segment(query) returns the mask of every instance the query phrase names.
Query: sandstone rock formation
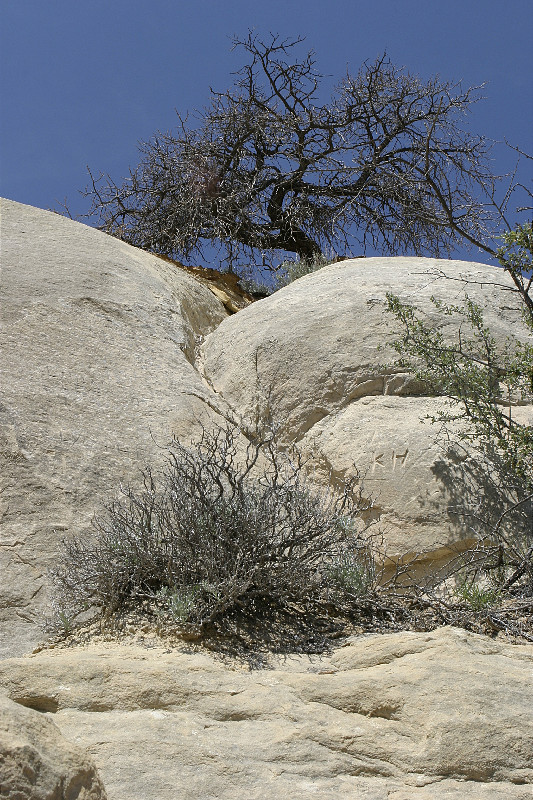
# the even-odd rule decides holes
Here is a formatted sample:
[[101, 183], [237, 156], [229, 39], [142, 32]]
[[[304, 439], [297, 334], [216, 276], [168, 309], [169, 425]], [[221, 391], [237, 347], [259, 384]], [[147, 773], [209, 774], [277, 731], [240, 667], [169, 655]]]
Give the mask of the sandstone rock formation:
[[[205, 421], [234, 416], [251, 419], [270, 410], [288, 438], [295, 438], [304, 450], [316, 454], [316, 475], [322, 480], [359, 469], [392, 555], [426, 552], [432, 559], [446, 554], [449, 544], [469, 543], [473, 536], [460, 513], [479, 500], [477, 481], [488, 472], [471, 457], [450, 456], [435, 440], [437, 428], [419, 419], [435, 413], [440, 401], [419, 395], [420, 387], [394, 365], [395, 356], [388, 346], [395, 329], [384, 307], [387, 288], [431, 312], [430, 295], [460, 303], [465, 289], [487, 309], [487, 322], [501, 339], [510, 332], [521, 336], [521, 320], [512, 295], [493, 287], [506, 281], [504, 273], [488, 266], [426, 259], [358, 259], [329, 266], [230, 316], [209, 288], [210, 278], [196, 278], [167, 262], [63, 216], [2, 200], [2, 404], [0, 410], [0, 452], [2, 533], [0, 543], [0, 655], [23, 653], [41, 637], [36, 624], [46, 606], [45, 575], [62, 536], [87, 532], [92, 517], [123, 483], [133, 480], [144, 465], [157, 461], [172, 432], [190, 437], [199, 418]], [[438, 278], [443, 270], [451, 279]]]
[[291, 656], [277, 662], [272, 669], [245, 670], [237, 664], [227, 665], [209, 655], [168, 649], [149, 636], [120, 644], [97, 641], [82, 647], [48, 649], [27, 657], [0, 661], [0, 686], [13, 699], [52, 718], [66, 738], [90, 750], [111, 800], [144, 800], [149, 797], [177, 800], [201, 798], [270, 800], [271, 796], [295, 800], [309, 795], [320, 800], [354, 797], [375, 800], [482, 800], [529, 799], [533, 780], [533, 646], [511, 646], [457, 629], [445, 628], [429, 633], [399, 633], [354, 637], [328, 657]]
[[198, 418], [213, 418], [216, 401], [194, 368], [195, 347], [228, 313], [209, 289], [176, 267], [95, 230], [55, 214], [4, 200], [1, 206], [2, 263], [1, 301], [2, 307], [0, 441], [0, 455], [2, 531], [0, 545], [0, 654], [23, 652], [42, 635], [36, 625], [44, 605], [45, 571], [55, 554], [59, 540], [66, 534], [83, 535], [103, 501], [116, 492], [120, 483], [131, 481], [141, 467], [157, 460], [173, 432], [189, 433]]
[[[439, 428], [420, 419], [437, 413], [444, 401], [421, 395], [421, 386], [396, 366], [397, 355], [388, 344], [400, 330], [386, 310], [387, 290], [420, 307], [430, 320], [441, 321], [430, 300], [432, 295], [449, 304], [462, 304], [465, 292], [485, 309], [485, 321], [501, 345], [509, 335], [527, 337], [516, 296], [497, 287], [511, 285], [503, 270], [484, 265], [424, 258], [371, 258], [347, 261], [326, 267], [302, 278], [268, 298], [223, 321], [202, 345], [203, 371], [214, 391], [251, 422], [259, 415], [272, 414], [287, 439], [298, 441], [304, 452], [317, 453], [317, 473], [347, 475], [356, 467], [364, 478], [365, 489], [375, 502], [375, 515], [386, 535], [390, 555], [425, 552], [433, 559], [446, 552], [446, 546], [462, 541], [464, 547], [473, 539], [461, 513], [473, 511], [480, 495], [478, 487], [468, 496], [473, 480], [483, 478], [487, 468], [476, 463], [471, 453], [447, 452], [447, 445], [436, 441]], [[457, 333], [457, 321], [449, 316], [443, 333], [451, 338]], [[520, 412], [533, 421], [530, 407]]]
[[212, 293], [222, 302], [227, 311], [231, 313], [236, 313], [254, 302], [254, 297], [241, 287], [238, 274], [227, 272], [223, 273], [215, 269], [199, 266], [189, 266], [163, 255], [157, 257], [192, 275], [201, 283], [209, 288]]
[[4, 696], [0, 696], [0, 796], [6, 800], [106, 800], [107, 796], [93, 761], [79, 748], [66, 741], [52, 720], [37, 712], [14, 703]]
[[[439, 405], [393, 364], [391, 322], [383, 307], [387, 288], [430, 311], [429, 296], [460, 303], [466, 275], [469, 294], [487, 306], [487, 321], [501, 339], [510, 331], [521, 336], [519, 315], [510, 295], [491, 286], [506, 277], [486, 266], [423, 259], [359, 259], [328, 267], [227, 318], [242, 303], [230, 285], [210, 287], [211, 275], [190, 275], [176, 266], [63, 217], [2, 200], [2, 399], [0, 409], [0, 514], [0, 690], [10, 698], [0, 700], [0, 795], [12, 798], [95, 800], [106, 796], [87, 751], [91, 753], [111, 800], [186, 800], [199, 797], [238, 800], [360, 797], [369, 800], [526, 800], [533, 781], [533, 646], [513, 646], [455, 629], [354, 637], [328, 657], [294, 656], [275, 660], [273, 668], [247, 671], [243, 666], [157, 640], [148, 630], [120, 643], [100, 638], [85, 645], [58, 646], [21, 657], [43, 636], [37, 625], [46, 606], [45, 570], [54, 560], [59, 540], [66, 534], [84, 535], [101, 504], [115, 494], [119, 483], [137, 479], [140, 467], [157, 460], [173, 432], [190, 439], [199, 423], [271, 413], [306, 452], [314, 454], [318, 479], [360, 468], [393, 553], [425, 551], [435, 558], [443, 546], [469, 538], [451, 511], [483, 477], [472, 454], [455, 459], [435, 443], [435, 430], [419, 421]], [[439, 280], [434, 273], [444, 269], [453, 280]]]

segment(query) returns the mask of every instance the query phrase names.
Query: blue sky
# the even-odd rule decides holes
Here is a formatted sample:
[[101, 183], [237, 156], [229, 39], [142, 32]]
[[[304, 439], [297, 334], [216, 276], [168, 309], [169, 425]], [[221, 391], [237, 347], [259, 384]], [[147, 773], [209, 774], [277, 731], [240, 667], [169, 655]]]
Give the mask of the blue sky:
[[[207, 104], [210, 86], [221, 91], [232, 85], [231, 73], [242, 64], [242, 56], [230, 50], [232, 34], [244, 36], [250, 27], [264, 35], [271, 31], [286, 37], [301, 35], [316, 52], [318, 68], [335, 82], [349, 69], [354, 74], [366, 59], [372, 60], [386, 50], [392, 61], [425, 78], [438, 74], [444, 79], [462, 80], [466, 86], [486, 83], [483, 93], [486, 99], [475, 106], [468, 122], [473, 131], [500, 140], [506, 139], [530, 153], [533, 149], [533, 47], [533, 0], [326, 0], [273, 0], [269, 2], [200, 0], [0, 0], [0, 88], [2, 109], [0, 123], [0, 193], [6, 197], [43, 208], [56, 207], [65, 197], [75, 215], [87, 209], [78, 192], [87, 182], [86, 164], [119, 180], [137, 160], [136, 144], [158, 130], [170, 130], [175, 124], [174, 108], [186, 113]], [[494, 171], [508, 170], [513, 160], [502, 150], [497, 155]]]

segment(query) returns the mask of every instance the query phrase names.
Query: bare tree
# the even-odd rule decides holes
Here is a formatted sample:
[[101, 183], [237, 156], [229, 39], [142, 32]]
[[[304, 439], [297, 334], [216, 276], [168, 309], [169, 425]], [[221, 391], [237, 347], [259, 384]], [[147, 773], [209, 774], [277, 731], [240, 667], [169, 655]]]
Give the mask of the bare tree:
[[307, 259], [329, 248], [336, 251], [370, 246], [388, 254], [406, 253], [439, 255], [463, 240], [494, 253], [485, 243], [492, 230], [495, 216], [501, 229], [504, 209], [494, 202], [497, 180], [489, 168], [490, 141], [466, 132], [461, 122], [479, 96], [478, 90], [433, 78], [425, 82], [392, 64], [385, 55], [363, 66], [355, 77], [347, 73], [327, 103], [320, 102], [322, 76], [316, 71], [313, 51], [299, 59], [294, 55], [302, 39], [282, 40], [273, 35], [266, 43], [252, 34], [233, 43], [245, 51], [248, 59], [228, 92], [212, 92], [211, 104], [199, 116], [196, 126], [178, 115], [180, 125], [174, 133], [159, 133], [140, 146], [141, 162], [120, 185], [107, 176], [93, 177], [85, 192], [92, 200], [91, 213], [97, 216], [99, 227], [135, 245], [176, 258], [200, 254], [203, 241], [221, 244], [230, 268], [262, 256], [263, 264], [272, 268], [282, 250]]

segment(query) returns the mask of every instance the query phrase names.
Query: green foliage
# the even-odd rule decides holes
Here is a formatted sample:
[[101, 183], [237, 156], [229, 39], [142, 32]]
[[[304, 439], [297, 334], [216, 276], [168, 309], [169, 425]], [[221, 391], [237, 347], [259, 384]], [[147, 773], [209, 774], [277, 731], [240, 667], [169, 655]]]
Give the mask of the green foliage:
[[[524, 314], [526, 323], [533, 331], [533, 298], [532, 294], [533, 284], [533, 229], [530, 223], [517, 226], [514, 230], [506, 232], [502, 237], [506, 246], [497, 249], [497, 256], [500, 263], [510, 275], [523, 302]], [[533, 391], [533, 369], [531, 358], [529, 362], [532, 391]]]
[[[480, 546], [471, 553], [472, 559], [464, 581], [458, 589], [459, 595], [477, 611], [493, 603], [509, 590], [520, 585], [527, 595], [533, 592], [533, 525], [532, 521], [533, 477], [533, 427], [517, 420], [517, 404], [533, 401], [533, 344], [509, 339], [503, 346], [498, 344], [484, 321], [482, 309], [466, 295], [463, 305], [447, 305], [432, 297], [433, 305], [444, 323], [449, 316], [457, 321], [457, 335], [453, 340], [412, 306], [401, 302], [397, 296], [388, 294], [388, 310], [403, 324], [403, 336], [392, 344], [400, 356], [399, 365], [412, 371], [428, 388], [429, 393], [449, 398], [452, 402], [451, 410], [440, 412], [432, 421], [446, 424], [459, 418], [468, 423], [460, 432], [454, 427], [454, 437], [472, 439], [485, 454], [487, 477], [501, 492], [501, 506], [492, 522], [477, 519]], [[533, 316], [530, 308], [533, 269], [532, 226], [524, 225], [503, 236], [505, 247], [499, 250], [499, 261], [513, 279], [516, 294], [520, 297], [526, 323], [533, 329]], [[477, 582], [477, 575], [492, 582], [498, 576], [498, 587], [493, 590]]]
[[329, 579], [334, 587], [338, 587], [352, 597], [364, 597], [368, 595], [376, 583], [377, 570], [371, 550], [365, 547], [344, 554], [334, 559], [328, 569]]
[[202, 584], [185, 587], [180, 591], [171, 591], [168, 586], [162, 586], [156, 597], [162, 601], [162, 608], [158, 609], [158, 616], [164, 620], [169, 618], [174, 622], [178, 624], [186, 623], [189, 618], [193, 613], [195, 604], [199, 601], [203, 591], [208, 589], [206, 583]]
[[468, 605], [471, 610], [475, 612], [481, 612], [496, 605], [501, 598], [501, 591], [496, 588], [485, 586], [465, 575], [455, 588], [454, 594], [456, 598]]
[[275, 291], [276, 287], [250, 277], [245, 276], [240, 278], [239, 283], [242, 288], [257, 299], [269, 296]]
[[286, 259], [275, 269], [273, 282], [266, 283], [257, 281], [249, 277], [240, 277], [240, 286], [251, 294], [257, 297], [265, 297], [286, 286], [305, 275], [310, 274], [333, 262], [335, 256], [329, 257], [322, 253], [319, 253], [309, 257], [304, 257], [297, 259]]
[[68, 634], [73, 630], [74, 626], [74, 619], [68, 614], [61, 610], [58, 610], [56, 616], [56, 622], [57, 626], [61, 629], [63, 633]]
[[[499, 347], [484, 321], [482, 309], [467, 296], [463, 305], [447, 305], [432, 297], [432, 302], [443, 317], [455, 317], [459, 333], [455, 341], [450, 341], [439, 328], [430, 326], [415, 308], [389, 293], [387, 297], [389, 310], [403, 325], [404, 335], [392, 344], [400, 356], [400, 365], [414, 371], [417, 377], [429, 387], [431, 393], [451, 398], [458, 407], [458, 413], [440, 413], [438, 420], [445, 422], [458, 417], [466, 418], [471, 425], [471, 435], [482, 443], [494, 446], [501, 452], [510, 470], [533, 486], [533, 427], [518, 422], [513, 410], [518, 402], [531, 402], [533, 393], [533, 346], [531, 342], [508, 341], [505, 347]], [[514, 278], [517, 292], [522, 301], [526, 323], [533, 328], [533, 316], [528, 305], [531, 295], [533, 259], [531, 226], [525, 225], [503, 236], [507, 246], [499, 251], [500, 262]]]
[[471, 423], [470, 433], [466, 430], [462, 435], [494, 444], [501, 450], [509, 467], [518, 474], [531, 480], [533, 476], [533, 428], [516, 421], [513, 404], [530, 400], [532, 394], [531, 377], [531, 366], [533, 362], [533, 347], [530, 343], [509, 342], [505, 349], [500, 348], [484, 323], [482, 309], [466, 296], [464, 306], [446, 305], [432, 297], [432, 302], [442, 315], [457, 318], [460, 334], [455, 341], [450, 342], [438, 328], [431, 328], [414, 307], [403, 303], [395, 296], [387, 294], [388, 308], [404, 326], [404, 336], [392, 344], [400, 356], [400, 366], [414, 370], [417, 377], [428, 387], [429, 393], [450, 398], [459, 406], [458, 412], [440, 412], [438, 421], [445, 422], [462, 417]]

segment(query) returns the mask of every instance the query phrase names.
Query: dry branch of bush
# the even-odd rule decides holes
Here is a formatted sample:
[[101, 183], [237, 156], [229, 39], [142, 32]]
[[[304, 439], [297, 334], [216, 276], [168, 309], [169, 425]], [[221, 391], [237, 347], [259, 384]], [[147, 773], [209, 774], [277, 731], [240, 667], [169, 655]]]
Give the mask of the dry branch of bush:
[[247, 59], [230, 90], [211, 93], [211, 104], [194, 119], [178, 117], [177, 131], [159, 133], [140, 145], [140, 163], [121, 184], [107, 176], [93, 177], [85, 193], [92, 203], [91, 210], [100, 228], [144, 249], [178, 258], [202, 254], [202, 242], [219, 244], [231, 269], [262, 261], [264, 268], [276, 268], [279, 252], [291, 252], [306, 260], [331, 248], [335, 253], [372, 248], [395, 255], [400, 253], [431, 254], [448, 253], [457, 241], [465, 241], [495, 255], [486, 243], [505, 220], [505, 210], [518, 179], [514, 176], [502, 204], [495, 201], [499, 179], [490, 172], [491, 142], [468, 131], [463, 124], [464, 116], [479, 97], [479, 90], [435, 78], [424, 81], [391, 63], [386, 55], [363, 65], [356, 75], [346, 74], [325, 103], [313, 52], [297, 56], [301, 38], [282, 40], [274, 35], [265, 41], [252, 34], [235, 42]]
[[196, 639], [217, 650], [233, 654], [263, 650], [320, 652], [343, 635], [354, 631], [427, 630], [443, 623], [491, 634], [502, 630], [514, 639], [533, 639], [530, 541], [520, 533], [531, 516], [531, 495], [485, 528], [476, 547], [451, 559], [444, 569], [421, 581], [417, 576], [417, 558], [398, 562], [391, 576], [381, 535], [363, 521], [372, 504], [365, 498], [357, 475], [333, 489], [319, 489], [310, 483], [305, 463], [295, 447], [281, 450], [271, 429], [245, 438], [236, 426], [204, 430], [196, 445], [187, 447], [173, 440], [163, 470], [157, 474], [146, 469], [141, 489], [126, 487], [95, 521], [92, 538], [64, 540], [52, 578], [55, 594], [55, 627], [69, 633], [90, 616], [109, 628], [143, 628], [147, 622], [163, 636], [173, 633], [185, 639]]
[[175, 440], [170, 446], [164, 470], [158, 475], [145, 470], [142, 490], [127, 487], [95, 522], [92, 539], [70, 539], [63, 543], [57, 567], [52, 571], [58, 621], [72, 621], [90, 607], [101, 619], [109, 621], [142, 606], [163, 625], [173, 626], [187, 635], [200, 636], [246, 628], [253, 620], [265, 630], [277, 620], [284, 625], [313, 616], [331, 620], [344, 615], [347, 598], [369, 597], [378, 583], [372, 541], [361, 520], [361, 513], [369, 508], [355, 477], [338, 491], [320, 490], [309, 483], [300, 454], [293, 448], [280, 452], [271, 431], [251, 438], [242, 449], [242, 436], [234, 426], [204, 431], [196, 447], [186, 447]]

